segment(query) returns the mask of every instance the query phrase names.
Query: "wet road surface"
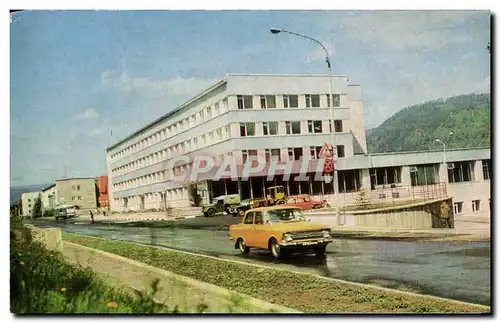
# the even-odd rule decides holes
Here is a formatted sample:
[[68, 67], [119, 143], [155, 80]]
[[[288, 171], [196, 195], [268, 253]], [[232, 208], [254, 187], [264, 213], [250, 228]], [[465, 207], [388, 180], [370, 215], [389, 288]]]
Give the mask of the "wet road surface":
[[212, 255], [217, 257], [263, 264], [335, 278], [421, 293], [486, 305], [490, 305], [490, 244], [486, 242], [419, 242], [348, 239], [337, 239], [328, 246], [326, 256], [322, 258], [311, 255], [298, 255], [276, 262], [267, 251], [251, 251], [248, 256], [241, 256], [230, 242], [226, 225], [213, 222], [199, 223], [188, 221], [178, 224], [173, 223], [166, 226], [158, 222], [150, 227], [142, 227], [138, 224], [90, 224], [59, 221], [37, 221], [32, 223], [40, 227], [59, 226], [63, 231], [107, 238], [162, 246], [182, 250]]

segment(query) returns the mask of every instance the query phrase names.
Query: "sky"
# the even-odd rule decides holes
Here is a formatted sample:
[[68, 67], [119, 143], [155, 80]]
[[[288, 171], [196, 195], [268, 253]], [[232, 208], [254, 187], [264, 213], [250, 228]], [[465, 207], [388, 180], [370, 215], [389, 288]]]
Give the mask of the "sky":
[[468, 93], [490, 93], [490, 57], [485, 47], [490, 39], [490, 11], [28, 11], [13, 15], [10, 27], [10, 112], [11, 186], [50, 183], [63, 176], [74, 177], [100, 176], [106, 173], [105, 158], [106, 147], [173, 109], [226, 75], [231, 73], [300, 74], [321, 74], [327, 72], [323, 53], [318, 45], [301, 38], [286, 34], [272, 35], [268, 29], [274, 27], [294, 31], [316, 38], [325, 44], [332, 57], [333, 74], [347, 75], [351, 83], [362, 85], [366, 128], [375, 127], [404, 107], [434, 99]]

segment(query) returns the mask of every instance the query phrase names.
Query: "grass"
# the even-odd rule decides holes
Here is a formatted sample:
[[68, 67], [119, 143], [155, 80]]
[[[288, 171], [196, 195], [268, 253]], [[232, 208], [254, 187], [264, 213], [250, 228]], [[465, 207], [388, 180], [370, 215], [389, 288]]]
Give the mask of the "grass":
[[19, 223], [11, 221], [10, 277], [11, 299], [10, 308], [12, 313], [19, 314], [49, 314], [72, 313], [145, 313], [176, 313], [178, 309], [159, 304], [153, 301], [157, 288], [158, 281], [153, 282], [149, 291], [142, 292], [138, 291], [133, 295], [119, 291], [108, 286], [102, 282], [93, 271], [67, 263], [59, 253], [45, 249], [43, 245], [34, 241], [30, 230]]
[[[249, 295], [253, 297], [308, 313], [490, 313], [490, 308], [442, 299], [430, 298], [425, 298], [418, 295], [404, 294], [367, 287], [356, 286], [351, 284], [324, 279], [315, 276], [268, 268], [259, 268], [250, 265], [220, 260], [132, 243], [104, 239], [67, 233], [63, 233], [63, 239], [78, 244], [116, 254], [148, 264], [165, 270]], [[150, 257], [153, 252], [156, 257]]]

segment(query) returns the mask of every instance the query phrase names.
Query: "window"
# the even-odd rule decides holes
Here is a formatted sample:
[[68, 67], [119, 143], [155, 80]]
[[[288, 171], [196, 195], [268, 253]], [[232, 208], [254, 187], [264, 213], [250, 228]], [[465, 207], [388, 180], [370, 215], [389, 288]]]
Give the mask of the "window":
[[463, 202], [455, 202], [454, 205], [454, 213], [457, 214], [461, 214], [463, 211]]
[[251, 160], [255, 160], [255, 158], [257, 155], [257, 150], [242, 150], [242, 157], [243, 163], [247, 163], [245, 162], [250, 159]]
[[271, 149], [271, 160], [276, 161], [281, 161], [281, 156], [280, 149]]
[[253, 217], [255, 213], [253, 212], [249, 212], [251, 213], [248, 213], [246, 217], [245, 216], [245, 220], [244, 223], [247, 224], [253, 224]]
[[353, 192], [358, 190], [361, 186], [360, 181], [360, 174], [359, 170], [347, 170], [345, 171], [338, 171], [338, 177], [339, 191], [345, 193]]
[[79, 199], [77, 200], [81, 200], [81, 196], [76, 197]]
[[384, 185], [384, 186], [399, 183], [401, 183], [401, 167], [384, 167], [378, 168], [370, 169], [371, 186], [375, 190], [375, 186]]
[[262, 212], [256, 212], [254, 218], [254, 224], [263, 224], [263, 219]]
[[450, 163], [447, 165], [448, 169], [448, 179], [449, 183], [469, 182], [473, 180], [473, 169], [472, 162], [465, 161], [467, 162], [460, 162]]
[[237, 98], [238, 108], [239, 110], [246, 109], [253, 109], [253, 99], [251, 95], [238, 95]]
[[209, 120], [212, 116], [212, 110], [210, 105], [208, 108], [207, 106], [207, 117]]
[[302, 156], [302, 148], [288, 148], [288, 152], [289, 160], [293, 161], [293, 160], [297, 161], [298, 159], [299, 161]]
[[[340, 107], [340, 94], [333, 94], [333, 99], [334, 107]], [[327, 94], [327, 104], [329, 108], [330, 106], [330, 96], [331, 95]]]
[[318, 120], [312, 121], [314, 120], [309, 120], [308, 123], [308, 127], [309, 133], [322, 133], [322, 121]]
[[286, 121], [286, 133], [289, 134], [300, 134], [300, 121]]
[[278, 122], [263, 122], [263, 134], [266, 135], [277, 135], [278, 129]]
[[250, 136], [254, 136], [255, 134], [255, 127], [254, 123], [240, 123], [240, 136], [243, 137]]
[[31, 202], [31, 199], [28, 199], [28, 202]]
[[424, 164], [426, 165], [410, 166], [411, 186], [425, 185], [434, 184], [438, 183], [439, 179], [439, 171], [438, 173], [439, 165], [437, 164]]
[[311, 146], [310, 149], [310, 154], [312, 159], [317, 159], [319, 158], [319, 154], [321, 150], [322, 147], [320, 146]]
[[483, 174], [484, 181], [485, 180], [489, 180], [491, 175], [490, 173], [491, 165], [491, 160], [489, 159], [487, 160], [482, 160]]
[[218, 102], [214, 104], [214, 108], [215, 112], [214, 113], [215, 115], [219, 115], [221, 113], [219, 104]]
[[480, 200], [473, 200], [472, 203], [472, 208], [473, 212], [479, 212], [480, 210]]
[[269, 109], [276, 108], [276, 100], [274, 95], [262, 95], [260, 96], [261, 108], [264, 109]]
[[284, 108], [298, 108], [298, 95], [283, 95], [283, 100]]
[[345, 146], [343, 145], [338, 145], [337, 148], [337, 154], [338, 158], [342, 158], [345, 157]]
[[306, 96], [305, 94], [306, 102], [306, 106], [307, 108], [314, 107], [320, 107], [320, 97], [319, 95], [315, 95], [307, 94]]
[[266, 162], [270, 162], [271, 158], [271, 150], [269, 149], [265, 149], [265, 156]]

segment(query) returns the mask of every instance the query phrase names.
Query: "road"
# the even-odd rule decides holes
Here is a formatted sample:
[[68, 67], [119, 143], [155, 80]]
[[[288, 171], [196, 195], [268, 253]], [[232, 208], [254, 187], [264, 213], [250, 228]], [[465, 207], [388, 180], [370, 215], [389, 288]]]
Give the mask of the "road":
[[227, 217], [217, 218], [145, 223], [109, 224], [100, 223], [93, 225], [81, 222], [49, 221], [31, 221], [36, 225], [42, 227], [59, 226], [63, 231], [107, 238], [155, 245], [216, 256], [222, 258], [258, 263], [335, 278], [421, 293], [486, 305], [490, 305], [490, 244], [486, 242], [422, 242], [355, 239], [336, 239], [328, 246], [326, 257], [320, 258], [310, 255], [300, 255], [276, 262], [267, 251], [252, 251], [248, 257], [241, 256], [229, 241], [227, 227], [229, 222], [236, 221]]

